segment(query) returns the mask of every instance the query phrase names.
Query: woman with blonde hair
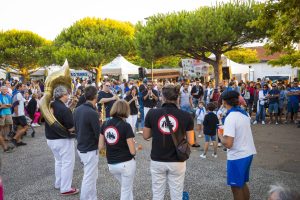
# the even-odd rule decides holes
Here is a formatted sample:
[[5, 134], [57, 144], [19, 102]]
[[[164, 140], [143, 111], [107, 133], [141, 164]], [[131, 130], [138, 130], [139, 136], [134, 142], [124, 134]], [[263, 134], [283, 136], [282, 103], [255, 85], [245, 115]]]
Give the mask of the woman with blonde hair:
[[133, 200], [133, 183], [135, 175], [136, 168], [135, 155], [136, 153], [134, 143], [134, 134], [131, 127], [129, 123], [126, 122], [126, 118], [128, 118], [130, 111], [129, 104], [124, 100], [117, 100], [113, 105], [110, 112], [111, 119], [105, 122], [101, 128], [100, 134], [99, 145], [99, 149], [100, 151], [106, 147], [106, 154], [109, 170], [119, 182], [121, 185], [121, 200]]

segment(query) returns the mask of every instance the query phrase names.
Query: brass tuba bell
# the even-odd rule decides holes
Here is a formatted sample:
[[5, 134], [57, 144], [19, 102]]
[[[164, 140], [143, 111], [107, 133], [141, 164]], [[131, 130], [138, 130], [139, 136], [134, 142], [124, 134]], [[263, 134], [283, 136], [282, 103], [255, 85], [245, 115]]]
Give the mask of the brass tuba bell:
[[62, 85], [66, 87], [67, 89], [72, 90], [72, 82], [71, 75], [67, 60], [66, 60], [62, 68], [57, 71], [53, 72], [47, 76], [45, 83], [45, 91], [43, 96], [40, 101], [40, 109], [42, 114], [44, 118], [48, 124], [52, 129], [54, 131], [58, 134], [63, 137], [69, 137], [70, 134], [68, 130], [60, 123], [57, 120], [51, 111], [50, 103], [51, 103], [53, 96], [53, 91], [57, 86]]

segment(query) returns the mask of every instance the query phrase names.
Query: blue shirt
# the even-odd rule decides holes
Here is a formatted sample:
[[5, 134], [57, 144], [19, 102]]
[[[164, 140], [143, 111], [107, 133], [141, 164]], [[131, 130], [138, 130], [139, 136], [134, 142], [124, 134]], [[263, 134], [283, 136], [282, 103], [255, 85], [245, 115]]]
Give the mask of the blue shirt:
[[[269, 94], [270, 96], [275, 95], [279, 95], [280, 93], [281, 92], [277, 89], [273, 89], [269, 91]], [[277, 103], [279, 103], [279, 96], [275, 98], [270, 98], [269, 101], [270, 104]]]
[[[293, 103], [299, 103], [299, 95], [292, 95], [288, 96], [290, 102]], [[291, 88], [287, 90], [290, 92], [295, 92], [300, 91], [300, 88], [298, 87], [291, 87]]]
[[[3, 104], [12, 104], [12, 99], [10, 95], [8, 94], [4, 95], [0, 94], [0, 103]], [[0, 112], [1, 117], [2, 116], [9, 115], [13, 114], [11, 112], [11, 108], [2, 108]]]

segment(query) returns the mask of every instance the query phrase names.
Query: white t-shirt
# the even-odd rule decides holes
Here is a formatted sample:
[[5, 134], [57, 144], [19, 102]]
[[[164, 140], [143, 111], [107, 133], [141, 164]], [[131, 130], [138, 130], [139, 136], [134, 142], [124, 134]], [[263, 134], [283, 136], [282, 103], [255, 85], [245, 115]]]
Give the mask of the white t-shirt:
[[8, 89], [8, 92], [11, 96], [12, 94], [12, 89], [10, 88], [6, 88]]
[[224, 125], [224, 136], [227, 136], [234, 137], [233, 145], [227, 152], [227, 159], [230, 160], [235, 160], [239, 159], [244, 158], [257, 153], [256, 150], [253, 139], [251, 128], [250, 118], [239, 112], [232, 112], [226, 117]]
[[[17, 95], [16, 98], [19, 102], [18, 109], [18, 116], [25, 116], [24, 108], [24, 104], [26, 100], [24, 98], [21, 93], [17, 93], [19, 94], [15, 94]], [[13, 113], [13, 117], [16, 117], [15, 113]]]

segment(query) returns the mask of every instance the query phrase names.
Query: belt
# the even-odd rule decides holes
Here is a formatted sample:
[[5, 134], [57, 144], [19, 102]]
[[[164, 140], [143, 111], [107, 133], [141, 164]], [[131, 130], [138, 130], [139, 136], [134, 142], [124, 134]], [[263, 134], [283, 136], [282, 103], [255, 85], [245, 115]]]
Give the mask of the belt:
[[[90, 151], [79, 151], [80, 153], [85, 154], [89, 152], [92, 152]], [[98, 154], [98, 150], [93, 150], [91, 151], [96, 151], [96, 156]]]

